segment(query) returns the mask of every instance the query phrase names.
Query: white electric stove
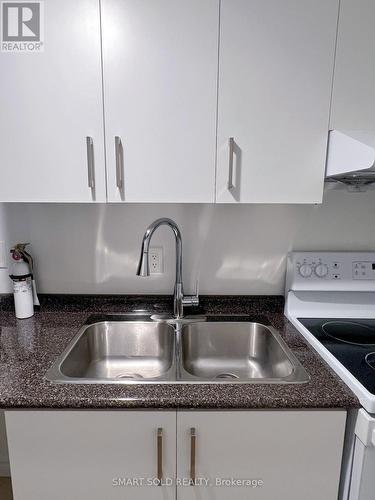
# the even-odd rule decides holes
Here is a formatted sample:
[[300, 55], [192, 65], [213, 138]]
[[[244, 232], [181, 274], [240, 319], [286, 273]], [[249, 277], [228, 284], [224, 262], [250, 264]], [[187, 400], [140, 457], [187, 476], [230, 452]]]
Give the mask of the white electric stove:
[[375, 252], [296, 252], [288, 255], [285, 314], [288, 318], [308, 341], [357, 396], [363, 408], [349, 415], [340, 496], [341, 500], [375, 500]]

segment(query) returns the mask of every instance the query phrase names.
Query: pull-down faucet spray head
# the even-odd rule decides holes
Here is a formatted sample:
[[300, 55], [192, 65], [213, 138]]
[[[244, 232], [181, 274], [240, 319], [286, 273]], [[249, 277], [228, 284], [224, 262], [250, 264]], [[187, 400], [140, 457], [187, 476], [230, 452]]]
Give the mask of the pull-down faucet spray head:
[[142, 244], [142, 249], [140, 259], [138, 265], [136, 274], [142, 277], [146, 277], [150, 276], [149, 259], [149, 252], [144, 250], [144, 244]]

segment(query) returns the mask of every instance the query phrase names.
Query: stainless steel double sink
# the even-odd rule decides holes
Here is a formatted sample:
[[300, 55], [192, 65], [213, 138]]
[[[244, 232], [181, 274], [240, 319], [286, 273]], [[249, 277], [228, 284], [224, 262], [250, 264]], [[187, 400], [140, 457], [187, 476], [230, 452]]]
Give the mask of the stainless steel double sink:
[[106, 320], [83, 326], [64, 352], [47, 373], [47, 379], [55, 382], [81, 384], [114, 384], [185, 383], [274, 383], [280, 384], [308, 382], [309, 376], [275, 329], [270, 326], [255, 322], [209, 321], [189, 319], [170, 321], [157, 321], [136, 319], [125, 321], [114, 316]]

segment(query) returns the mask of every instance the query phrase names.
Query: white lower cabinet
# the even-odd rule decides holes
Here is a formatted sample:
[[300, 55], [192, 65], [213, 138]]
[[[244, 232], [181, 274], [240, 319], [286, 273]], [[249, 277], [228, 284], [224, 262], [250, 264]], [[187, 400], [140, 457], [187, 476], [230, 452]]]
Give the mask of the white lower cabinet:
[[[157, 479], [157, 440], [158, 428], [163, 429], [163, 476], [176, 477], [176, 412], [144, 411], [16, 411], [6, 413], [6, 422], [9, 445], [11, 470], [14, 500], [150, 500], [171, 500], [175, 498], [175, 486], [153, 486], [136, 484], [135, 479]], [[120, 481], [127, 481], [134, 486], [125, 486]]]
[[[337, 500], [346, 417], [346, 411], [111, 411], [8, 411], [6, 415], [14, 500], [65, 500], [69, 498], [84, 500], [122, 499], [143, 500], [150, 499], [177, 500], [249, 500], [333, 500]], [[160, 486], [149, 484], [162, 473], [164, 483]]]
[[[346, 418], [346, 411], [228, 411], [217, 412], [199, 411], [186, 411], [178, 413], [177, 438], [178, 459], [177, 464], [177, 477], [190, 477], [191, 462], [194, 458], [191, 454], [191, 428], [195, 429], [195, 471], [197, 486], [179, 487], [177, 493], [178, 500], [319, 500], [337, 500]], [[232, 479], [237, 481], [245, 486], [232, 484]], [[204, 487], [205, 480], [209, 480], [210, 484]], [[247, 484], [252, 481], [253, 487]]]

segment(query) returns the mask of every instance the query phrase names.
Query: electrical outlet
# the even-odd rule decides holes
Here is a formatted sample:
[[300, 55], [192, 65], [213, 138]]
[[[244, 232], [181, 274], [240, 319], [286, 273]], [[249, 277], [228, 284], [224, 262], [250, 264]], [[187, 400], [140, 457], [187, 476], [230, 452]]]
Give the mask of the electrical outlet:
[[149, 259], [150, 273], [151, 275], [158, 274], [163, 274], [163, 248], [161, 247], [151, 247], [149, 251]]

